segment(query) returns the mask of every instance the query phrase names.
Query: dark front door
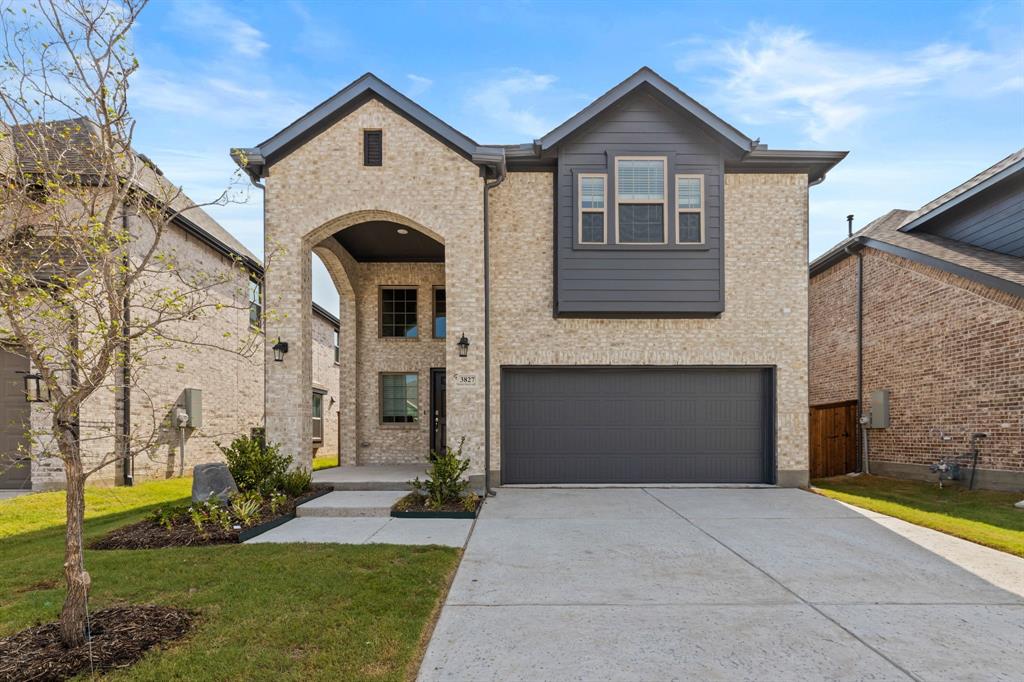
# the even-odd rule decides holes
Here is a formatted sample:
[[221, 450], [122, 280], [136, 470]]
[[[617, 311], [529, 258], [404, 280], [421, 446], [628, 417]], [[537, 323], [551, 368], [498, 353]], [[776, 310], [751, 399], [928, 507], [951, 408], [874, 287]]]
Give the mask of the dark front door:
[[763, 368], [612, 367], [529, 368], [503, 368], [501, 379], [501, 457], [502, 483], [769, 483], [774, 481], [773, 416], [773, 373]]
[[442, 453], [446, 445], [446, 373], [444, 368], [433, 368], [431, 372], [431, 446], [431, 451], [435, 453]]

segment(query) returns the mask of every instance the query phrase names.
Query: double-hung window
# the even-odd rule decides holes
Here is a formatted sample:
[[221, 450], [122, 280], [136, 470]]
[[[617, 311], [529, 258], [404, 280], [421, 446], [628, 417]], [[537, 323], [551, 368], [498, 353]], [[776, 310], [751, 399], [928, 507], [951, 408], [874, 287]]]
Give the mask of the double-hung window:
[[677, 238], [679, 244], [699, 244], [704, 242], [704, 184], [702, 175], [675, 175], [677, 212], [676, 218]]
[[382, 373], [380, 377], [380, 398], [381, 422], [385, 424], [406, 423], [415, 423], [418, 419], [418, 375], [413, 373]]
[[579, 227], [578, 240], [580, 244], [603, 244], [607, 243], [606, 234], [606, 207], [607, 201], [606, 180], [606, 174], [599, 174], [581, 173], [579, 177], [578, 195], [579, 199], [579, 212], [578, 221]]
[[667, 244], [666, 186], [666, 157], [618, 157], [615, 162], [616, 184], [616, 241], [620, 244]]

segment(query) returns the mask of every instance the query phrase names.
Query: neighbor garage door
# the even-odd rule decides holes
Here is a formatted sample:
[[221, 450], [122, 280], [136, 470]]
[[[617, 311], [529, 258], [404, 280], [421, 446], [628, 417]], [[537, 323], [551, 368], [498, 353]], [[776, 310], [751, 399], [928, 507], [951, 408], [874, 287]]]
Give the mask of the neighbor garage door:
[[501, 453], [502, 483], [773, 483], [773, 374], [769, 368], [693, 368], [671, 367], [635, 368], [521, 368], [503, 368], [501, 378]]

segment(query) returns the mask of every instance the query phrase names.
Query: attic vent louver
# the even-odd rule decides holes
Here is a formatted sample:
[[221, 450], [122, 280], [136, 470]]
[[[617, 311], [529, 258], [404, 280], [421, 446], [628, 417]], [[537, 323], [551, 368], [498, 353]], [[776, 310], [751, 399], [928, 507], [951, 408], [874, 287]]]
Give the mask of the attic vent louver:
[[364, 166], [382, 166], [382, 130], [364, 130]]

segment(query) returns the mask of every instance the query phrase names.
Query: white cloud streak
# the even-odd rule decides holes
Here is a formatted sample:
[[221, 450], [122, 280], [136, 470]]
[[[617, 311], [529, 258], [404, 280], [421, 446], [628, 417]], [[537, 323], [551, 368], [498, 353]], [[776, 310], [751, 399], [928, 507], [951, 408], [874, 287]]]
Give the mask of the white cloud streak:
[[469, 104], [490, 120], [506, 134], [520, 136], [537, 137], [547, 132], [552, 126], [547, 118], [537, 114], [534, 109], [539, 103], [531, 102], [532, 97], [546, 93], [557, 78], [547, 74], [537, 74], [527, 70], [516, 69], [506, 72], [498, 78], [488, 81], [477, 87], [469, 97]]
[[797, 122], [812, 141], [820, 142], [870, 117], [874, 111], [885, 109], [897, 101], [917, 96], [928, 90], [939, 90], [952, 96], [979, 97], [1022, 88], [1024, 81], [1020, 74], [1021, 52], [985, 52], [960, 45], [933, 43], [921, 49], [891, 53], [835, 46], [815, 39], [808, 32], [792, 27], [771, 28], [752, 24], [739, 40], [694, 47], [701, 56], [680, 58], [675, 64], [680, 70], [717, 69], [722, 74], [711, 79], [717, 98], [728, 103], [749, 123], [788, 121]]

